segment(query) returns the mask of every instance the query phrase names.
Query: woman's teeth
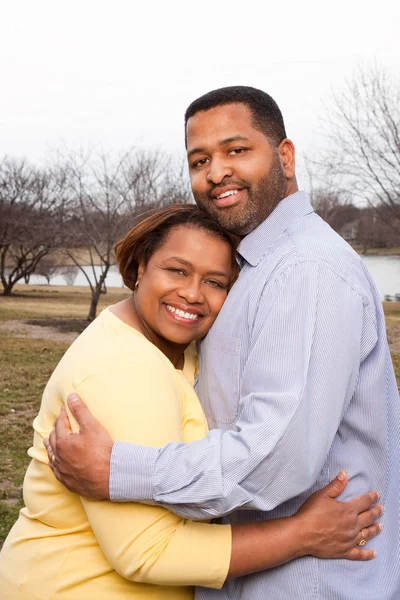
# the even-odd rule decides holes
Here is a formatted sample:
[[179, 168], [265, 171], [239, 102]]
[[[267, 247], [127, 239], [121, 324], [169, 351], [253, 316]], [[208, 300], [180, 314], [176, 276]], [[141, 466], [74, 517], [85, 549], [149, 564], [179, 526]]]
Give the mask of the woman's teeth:
[[186, 312], [168, 305], [166, 305], [167, 309], [171, 312], [174, 313], [183, 318], [194, 320], [196, 320], [199, 316], [199, 315]]

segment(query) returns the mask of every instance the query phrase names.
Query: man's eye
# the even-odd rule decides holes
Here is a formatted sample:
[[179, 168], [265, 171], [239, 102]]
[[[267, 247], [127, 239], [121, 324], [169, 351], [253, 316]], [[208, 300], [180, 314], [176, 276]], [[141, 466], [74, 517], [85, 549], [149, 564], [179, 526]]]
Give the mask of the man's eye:
[[194, 162], [192, 166], [194, 168], [202, 166], [207, 163], [208, 159], [207, 158], [203, 158]]
[[231, 150], [230, 149], [229, 154], [230, 154], [237, 155], [235, 154], [240, 154], [246, 151], [248, 149], [244, 148], [235, 148]]

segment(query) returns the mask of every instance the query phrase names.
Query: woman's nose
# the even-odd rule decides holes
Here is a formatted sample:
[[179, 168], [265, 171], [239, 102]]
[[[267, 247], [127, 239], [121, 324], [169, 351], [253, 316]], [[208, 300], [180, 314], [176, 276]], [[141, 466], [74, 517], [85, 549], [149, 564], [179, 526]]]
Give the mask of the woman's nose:
[[203, 302], [204, 298], [201, 285], [198, 283], [193, 281], [193, 282], [187, 281], [186, 285], [182, 286], [178, 292], [178, 294], [188, 302], [191, 303], [199, 303]]

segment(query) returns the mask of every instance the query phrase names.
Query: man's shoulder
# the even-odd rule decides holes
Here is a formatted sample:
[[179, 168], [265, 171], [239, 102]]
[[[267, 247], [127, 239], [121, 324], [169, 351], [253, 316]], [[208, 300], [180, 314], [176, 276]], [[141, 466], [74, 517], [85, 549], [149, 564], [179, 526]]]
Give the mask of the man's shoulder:
[[285, 233], [285, 237], [282, 241], [284, 260], [279, 261], [283, 268], [288, 267], [294, 268], [298, 265], [306, 263], [317, 263], [324, 271], [332, 273], [332, 276], [339, 277], [357, 290], [363, 295], [370, 295], [373, 284], [368, 272], [361, 258], [347, 242], [316, 214], [312, 213], [292, 225]]

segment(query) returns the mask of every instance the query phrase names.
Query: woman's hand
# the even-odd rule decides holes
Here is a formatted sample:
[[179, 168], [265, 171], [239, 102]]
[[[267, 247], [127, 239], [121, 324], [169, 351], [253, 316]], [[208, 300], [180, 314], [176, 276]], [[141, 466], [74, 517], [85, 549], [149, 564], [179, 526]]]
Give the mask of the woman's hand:
[[382, 526], [375, 522], [384, 512], [383, 505], [375, 504], [379, 499], [379, 494], [374, 491], [346, 502], [337, 501], [335, 498], [343, 491], [347, 484], [348, 476], [345, 471], [341, 471], [337, 477], [325, 487], [311, 495], [293, 518], [298, 519], [297, 526], [302, 545], [302, 554], [307, 554], [322, 558], [345, 558], [351, 560], [370, 560], [376, 556], [375, 550], [361, 548], [382, 530]]

